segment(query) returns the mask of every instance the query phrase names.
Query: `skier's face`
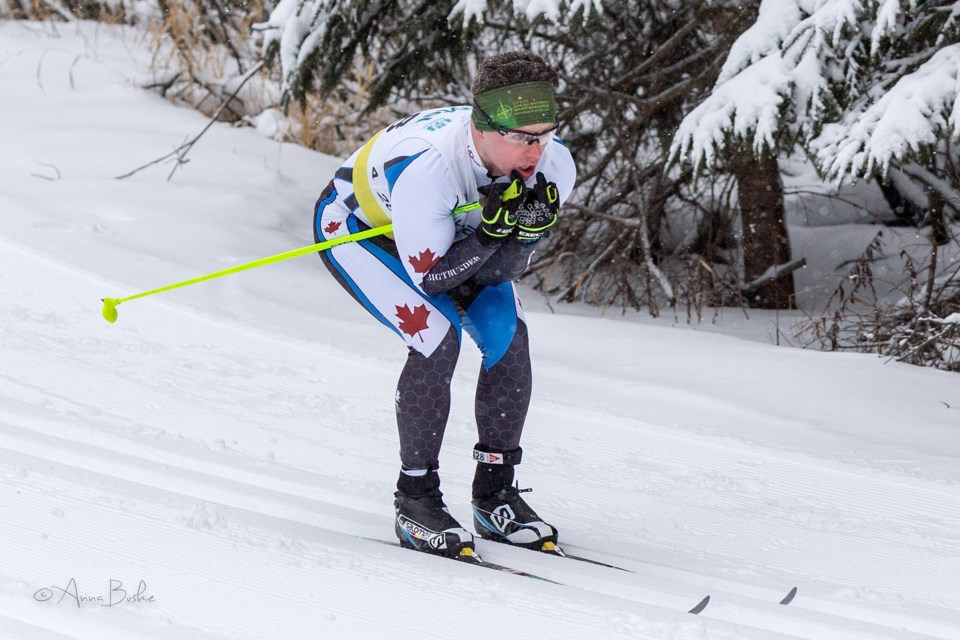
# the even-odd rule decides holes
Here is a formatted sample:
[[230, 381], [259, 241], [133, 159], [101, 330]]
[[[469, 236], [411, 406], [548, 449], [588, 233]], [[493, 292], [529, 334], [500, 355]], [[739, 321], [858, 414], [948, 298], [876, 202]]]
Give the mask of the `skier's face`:
[[474, 131], [478, 149], [486, 167], [495, 175], [510, 175], [515, 169], [526, 180], [532, 177], [542, 154], [545, 144], [549, 142], [551, 136], [547, 135], [540, 139], [534, 139], [530, 145], [522, 136], [513, 135], [517, 133], [538, 136], [555, 128], [555, 123], [542, 123], [527, 126], [505, 135], [495, 131]]

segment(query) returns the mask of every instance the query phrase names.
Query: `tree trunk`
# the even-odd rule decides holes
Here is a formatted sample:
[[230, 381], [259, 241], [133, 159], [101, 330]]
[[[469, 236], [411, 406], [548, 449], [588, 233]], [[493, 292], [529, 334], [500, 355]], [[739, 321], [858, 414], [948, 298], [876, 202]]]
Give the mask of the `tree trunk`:
[[929, 205], [928, 214], [928, 220], [931, 226], [931, 234], [932, 242], [936, 245], [944, 245], [949, 243], [952, 239], [950, 234], [945, 215], [945, 210], [947, 203], [945, 196], [939, 190], [928, 187], [927, 192]]
[[894, 214], [895, 218], [893, 222], [887, 223], [891, 226], [916, 226], [923, 216], [923, 210], [904, 197], [894, 183], [889, 179], [885, 180], [879, 176], [874, 179], [879, 187], [884, 198]]
[[[787, 228], [785, 222], [783, 188], [776, 156], [766, 153], [764, 158], [757, 159], [747, 156], [734, 161], [733, 168], [737, 180], [742, 224], [742, 244], [744, 260], [744, 282], [750, 283], [756, 281], [776, 267], [789, 263], [791, 259]], [[749, 292], [746, 299], [751, 307], [774, 309], [793, 308], [795, 291], [792, 270], [781, 276]]]

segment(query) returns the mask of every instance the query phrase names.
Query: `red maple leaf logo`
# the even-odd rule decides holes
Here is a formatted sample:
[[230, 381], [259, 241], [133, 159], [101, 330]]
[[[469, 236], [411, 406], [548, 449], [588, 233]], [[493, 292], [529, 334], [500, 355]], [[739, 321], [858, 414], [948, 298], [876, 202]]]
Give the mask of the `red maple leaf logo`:
[[423, 338], [418, 334], [422, 331], [429, 328], [427, 322], [430, 312], [424, 305], [417, 305], [412, 311], [406, 304], [402, 306], [396, 306], [396, 317], [401, 320], [399, 327], [402, 332], [411, 336], [417, 335], [423, 343]]
[[324, 228], [324, 234], [333, 234], [342, 226], [342, 222], [332, 221]]
[[412, 256], [408, 256], [408, 260], [413, 267], [416, 273], [426, 273], [436, 264], [439, 259], [440, 258], [429, 249], [421, 251], [417, 257]]

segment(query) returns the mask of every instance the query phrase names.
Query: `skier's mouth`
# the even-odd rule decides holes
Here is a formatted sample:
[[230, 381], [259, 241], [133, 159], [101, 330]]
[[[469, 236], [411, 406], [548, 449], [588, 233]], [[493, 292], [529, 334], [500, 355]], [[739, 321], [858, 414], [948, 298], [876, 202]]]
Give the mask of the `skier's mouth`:
[[533, 175], [535, 167], [534, 165], [530, 165], [526, 166], [517, 168], [519, 172], [525, 179], [530, 177]]

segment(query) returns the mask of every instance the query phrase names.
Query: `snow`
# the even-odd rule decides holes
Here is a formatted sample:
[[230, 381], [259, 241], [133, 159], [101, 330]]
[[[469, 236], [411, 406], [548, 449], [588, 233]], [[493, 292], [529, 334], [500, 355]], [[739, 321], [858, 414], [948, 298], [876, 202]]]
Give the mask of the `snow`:
[[[524, 291], [536, 382], [518, 475], [536, 509], [559, 527], [567, 550], [630, 568], [627, 573], [480, 543], [483, 557], [541, 574], [566, 586], [495, 573], [373, 542], [392, 539], [392, 488], [398, 469], [392, 396], [406, 352], [394, 335], [366, 316], [312, 255], [122, 304], [116, 325], [100, 318], [101, 297], [122, 297], [312, 243], [312, 205], [339, 162], [248, 129], [214, 125], [168, 181], [169, 165], [154, 166], [121, 181], [114, 177], [166, 154], [206, 126], [204, 117], [138, 88], [150, 75], [145, 36], [134, 30], [83, 23], [61, 26], [0, 22], [0, 185], [0, 315], [0, 638], [13, 640], [378, 638], [412, 634], [472, 639], [483, 629], [547, 638], [737, 639], [956, 639], [960, 634], [960, 388], [956, 375], [853, 354], [830, 354], [771, 345], [769, 315], [731, 310], [699, 329], [576, 306], [547, 306], [534, 291]], [[454, 515], [469, 524], [473, 394], [480, 353], [470, 346], [454, 380], [454, 404], [442, 457], [445, 496]], [[713, 601], [699, 617], [684, 612], [709, 592]], [[789, 607], [776, 604], [794, 584], [800, 591]], [[815, 227], [804, 227], [805, 241], [815, 246]]]

